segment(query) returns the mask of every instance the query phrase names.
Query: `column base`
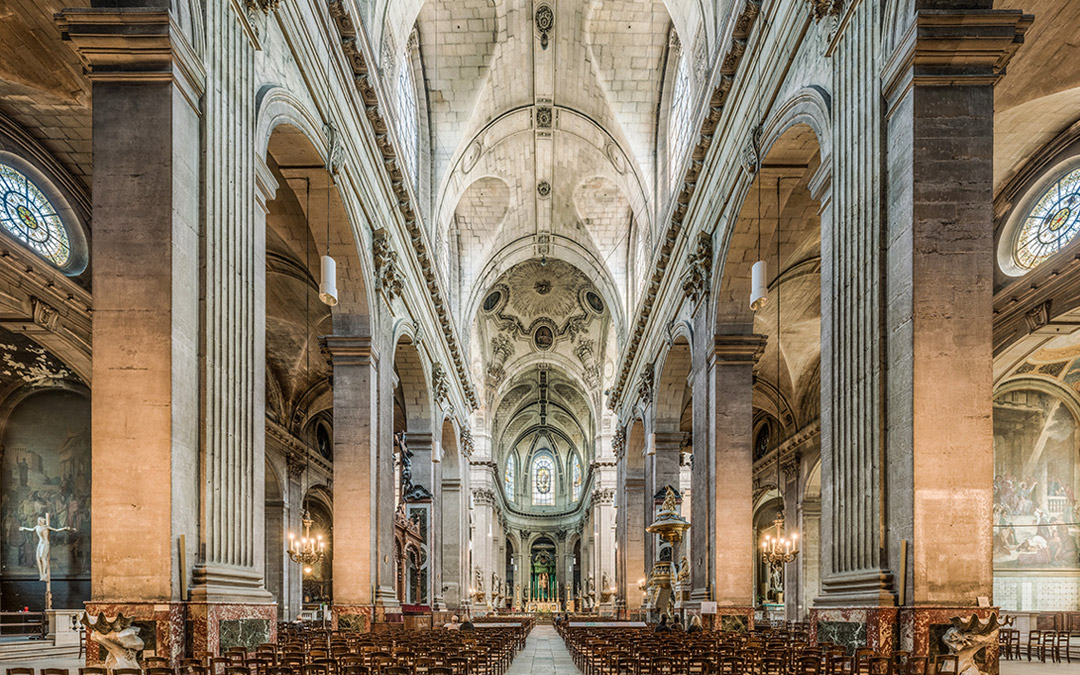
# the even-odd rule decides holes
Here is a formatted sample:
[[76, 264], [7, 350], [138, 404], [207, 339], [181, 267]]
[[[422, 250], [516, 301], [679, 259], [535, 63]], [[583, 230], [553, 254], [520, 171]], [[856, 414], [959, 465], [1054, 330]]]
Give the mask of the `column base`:
[[375, 615], [375, 608], [370, 605], [334, 605], [332, 609], [332, 627], [336, 630], [366, 632], [370, 631]]
[[[132, 624], [140, 628], [139, 636], [144, 642], [143, 655], [167, 658], [174, 667], [179, 665], [180, 659], [195, 657], [198, 652], [210, 652], [218, 655], [228, 648], [240, 646], [250, 648], [276, 641], [277, 613], [275, 604], [264, 604], [177, 602], [155, 603], [87, 602], [86, 612], [93, 617], [103, 613], [109, 618], [114, 618], [120, 613], [135, 620]], [[106, 650], [88, 638], [86, 662], [90, 665], [102, 663], [107, 655]]]

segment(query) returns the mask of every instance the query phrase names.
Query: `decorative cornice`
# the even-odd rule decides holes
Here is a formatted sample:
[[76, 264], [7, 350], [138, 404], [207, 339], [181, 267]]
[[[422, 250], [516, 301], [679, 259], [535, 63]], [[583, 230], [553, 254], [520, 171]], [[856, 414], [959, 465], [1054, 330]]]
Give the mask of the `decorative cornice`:
[[482, 488], [475, 488], [472, 490], [473, 504], [488, 505], [494, 506], [496, 503], [496, 496], [493, 490]]
[[[638, 307], [637, 318], [630, 333], [615, 383], [611, 390], [608, 402], [609, 409], [616, 409], [624, 394], [626, 386], [631, 376], [647, 327], [657, 303], [659, 293], [671, 262], [671, 258], [699, 180], [705, 159], [708, 154], [733, 83], [733, 75], [721, 74], [708, 103], [708, 110], [702, 123], [697, 142], [692, 151], [690, 164], [684, 176], [682, 189], [675, 198], [668, 227], [660, 239], [653, 272]], [[760, 0], [745, 0], [732, 32], [731, 42], [727, 53], [745, 52], [745, 45], [737, 45], [738, 41], [746, 39], [760, 12]], [[732, 67], [736, 68], [741, 57], [733, 57]]]
[[371, 337], [329, 335], [321, 339], [322, 348], [331, 355], [331, 365], [335, 367], [355, 365], [371, 365], [378, 362], [378, 354]]
[[895, 102], [912, 86], [942, 86], [994, 84], [1004, 72], [1006, 66], [1024, 41], [1024, 36], [1035, 18], [1018, 10], [919, 10], [907, 31], [883, 68], [884, 92], [890, 103]]
[[330, 0], [330, 12], [342, 37], [342, 49], [353, 70], [355, 83], [375, 135], [375, 142], [382, 154], [383, 164], [391, 183], [405, 227], [410, 237], [410, 250], [414, 251], [425, 282], [434, 305], [437, 317], [453, 361], [454, 368], [466, 398], [474, 410], [479, 404], [475, 389], [471, 382], [446, 299], [440, 285], [424, 230], [412, 206], [414, 200], [411, 187], [397, 163], [397, 152], [393, 144], [392, 134], [388, 133], [375, 83], [361, 45], [357, 41], [356, 27], [343, 0]]
[[820, 23], [824, 19], [828, 17], [836, 18], [839, 17], [844, 7], [844, 0], [807, 0], [811, 7], [811, 15], [816, 23]]
[[56, 21], [63, 40], [69, 41], [85, 65], [87, 77], [93, 82], [136, 82], [173, 81], [195, 111], [200, 110], [200, 98], [204, 91], [206, 75], [203, 65], [181, 29], [173, 19], [168, 9], [146, 8], [70, 8], [56, 15]]
[[592, 501], [594, 505], [609, 505], [614, 503], [615, 492], [614, 488], [596, 488], [592, 494]]

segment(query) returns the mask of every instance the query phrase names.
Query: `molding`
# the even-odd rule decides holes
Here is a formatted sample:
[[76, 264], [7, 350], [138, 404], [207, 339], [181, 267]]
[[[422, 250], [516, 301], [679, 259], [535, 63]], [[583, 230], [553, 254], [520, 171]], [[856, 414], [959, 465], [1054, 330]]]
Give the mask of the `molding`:
[[887, 117], [895, 105], [913, 86], [954, 86], [993, 85], [1004, 73], [1008, 63], [1024, 41], [1024, 36], [1035, 18], [1018, 10], [920, 10], [882, 69], [883, 91], [888, 103]]
[[55, 16], [63, 40], [68, 41], [85, 65], [90, 82], [115, 82], [122, 83], [172, 81], [197, 113], [200, 109], [200, 99], [205, 90], [206, 73], [201, 61], [168, 9], [132, 8], [69, 8]]
[[413, 189], [397, 161], [398, 152], [395, 146], [394, 134], [389, 133], [383, 113], [375, 68], [369, 67], [370, 58], [364, 53], [370, 49], [358, 31], [344, 0], [330, 0], [329, 9], [340, 36], [341, 48], [353, 72], [355, 85], [374, 135], [374, 141], [382, 155], [381, 159], [409, 239], [407, 248], [413, 252], [427, 290], [433, 303], [436, 316], [453, 361], [453, 367], [466, 399], [475, 411], [479, 406], [479, 401], [467, 367], [446, 296], [441, 287], [438, 273], [434, 266], [433, 253], [428, 244], [425, 229], [413, 205], [418, 202], [413, 193]]
[[714, 336], [714, 343], [711, 358], [712, 364], [720, 363], [733, 364], [743, 364], [752, 365], [756, 364], [763, 354], [768, 340], [768, 336], [755, 334], [746, 335], [720, 335]]
[[329, 335], [321, 338], [321, 345], [331, 356], [331, 365], [335, 368], [339, 366], [372, 366], [378, 362], [378, 353], [371, 337]]
[[[642, 343], [670, 265], [672, 256], [697, 187], [726, 103], [734, 82], [734, 76], [722, 74], [707, 103], [707, 112], [699, 130], [698, 141], [690, 154], [690, 163], [684, 175], [682, 188], [675, 196], [666, 231], [658, 238], [658, 250], [648, 284], [638, 306], [636, 320], [628, 331], [629, 338], [624, 349], [617, 376], [608, 401], [609, 408], [614, 411], [622, 400]], [[745, 55], [745, 44], [740, 45], [738, 41], [745, 41], [760, 15], [761, 0], [745, 0], [740, 13], [735, 21], [727, 53], [732, 55], [730, 67], [737, 69], [742, 57], [738, 53]]]

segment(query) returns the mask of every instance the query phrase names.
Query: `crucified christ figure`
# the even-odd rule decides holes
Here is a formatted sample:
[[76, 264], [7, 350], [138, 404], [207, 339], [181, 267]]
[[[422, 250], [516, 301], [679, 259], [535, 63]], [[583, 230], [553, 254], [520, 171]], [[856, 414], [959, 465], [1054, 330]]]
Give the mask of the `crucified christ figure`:
[[49, 581], [51, 577], [50, 554], [51, 549], [50, 538], [50, 532], [75, 531], [73, 527], [53, 528], [49, 523], [48, 515], [38, 517], [36, 527], [19, 527], [20, 531], [35, 532], [38, 538], [38, 542], [36, 550], [36, 559], [40, 581]]

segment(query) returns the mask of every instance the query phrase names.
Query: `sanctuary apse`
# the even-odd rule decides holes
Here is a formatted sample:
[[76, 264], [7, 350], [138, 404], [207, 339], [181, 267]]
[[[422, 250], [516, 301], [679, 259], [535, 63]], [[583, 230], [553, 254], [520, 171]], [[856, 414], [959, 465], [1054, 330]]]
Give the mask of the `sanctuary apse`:
[[[458, 615], [577, 613], [610, 620], [653, 620], [669, 610], [730, 632], [787, 622], [806, 626], [813, 640], [932, 656], [951, 616], [1004, 612], [1020, 627], [1080, 631], [1080, 115], [1080, 56], [1071, 38], [1080, 6], [1066, 0], [243, 0], [41, 0], [0, 7], [0, 611], [51, 612], [54, 649], [67, 649], [56, 626], [82, 613], [133, 618], [147, 655], [168, 660], [272, 642], [299, 616], [352, 632], [433, 628]], [[690, 524], [678, 538], [649, 527], [664, 521]], [[48, 517], [45, 576], [38, 517]]]

